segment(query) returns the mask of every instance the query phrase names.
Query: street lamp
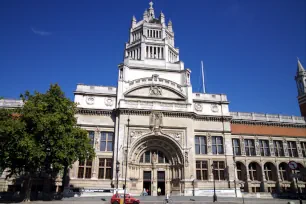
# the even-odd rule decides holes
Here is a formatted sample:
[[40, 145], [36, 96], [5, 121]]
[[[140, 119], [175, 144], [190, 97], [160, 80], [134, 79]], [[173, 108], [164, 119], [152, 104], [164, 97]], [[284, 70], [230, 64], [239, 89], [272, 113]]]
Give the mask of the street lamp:
[[126, 204], [126, 199], [125, 201], [126, 195], [126, 184], [127, 174], [128, 166], [127, 168], [128, 164], [128, 160], [127, 162], [128, 158], [128, 153], [129, 137], [129, 126], [130, 120], [129, 117], [127, 121], [128, 123], [127, 127], [128, 126], [127, 141], [127, 148], [125, 161], [126, 163], [125, 177], [124, 192], [124, 204]]
[[237, 166], [236, 165], [235, 154], [233, 157], [234, 174], [234, 181], [235, 193], [235, 197], [237, 197], [237, 193], [236, 184], [237, 186], [236, 181], [236, 171], [237, 173], [236, 168]]
[[118, 179], [119, 175], [118, 175], [120, 164], [118, 160], [117, 160], [116, 164], [116, 168], [117, 182], [117, 192], [118, 190], [118, 186], [119, 182]]
[[215, 175], [214, 170], [214, 166], [212, 163], [211, 168], [212, 166], [213, 176], [213, 181], [214, 189], [213, 202], [216, 202], [217, 201], [217, 197], [215, 187]]

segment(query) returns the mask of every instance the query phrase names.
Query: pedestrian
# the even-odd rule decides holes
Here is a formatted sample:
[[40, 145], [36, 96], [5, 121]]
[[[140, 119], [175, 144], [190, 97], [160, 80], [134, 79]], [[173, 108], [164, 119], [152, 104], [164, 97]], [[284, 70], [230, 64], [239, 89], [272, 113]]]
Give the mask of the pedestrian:
[[161, 194], [161, 189], [162, 188], [158, 187], [157, 192], [158, 192], [158, 196], [162, 195]]

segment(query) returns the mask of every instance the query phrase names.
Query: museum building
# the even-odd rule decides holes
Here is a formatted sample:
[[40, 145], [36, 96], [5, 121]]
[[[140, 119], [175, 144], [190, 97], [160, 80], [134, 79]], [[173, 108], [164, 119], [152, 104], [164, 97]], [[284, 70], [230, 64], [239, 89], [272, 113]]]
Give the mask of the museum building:
[[[259, 192], [274, 192], [278, 193], [294, 191], [298, 188], [305, 193], [306, 179], [301, 173], [306, 164], [306, 124], [304, 116], [306, 116], [306, 72], [298, 59], [296, 79], [298, 94], [298, 101], [302, 116], [288, 116], [268, 114], [233, 112], [229, 112], [229, 102], [226, 95], [222, 94], [194, 93], [190, 79], [191, 72], [179, 58], [179, 50], [176, 46], [172, 22], [166, 23], [165, 15], [161, 13], [156, 17], [152, 1], [143, 14], [143, 18], [138, 22], [134, 16], [131, 22], [129, 39], [125, 46], [123, 62], [118, 65], [118, 82], [117, 87], [112, 87], [78, 84], [74, 93], [75, 97], [74, 101], [78, 104], [77, 120], [80, 127], [87, 130], [96, 154], [95, 159], [84, 161], [79, 161], [75, 163], [69, 173], [71, 186], [92, 189], [122, 188], [126, 178], [126, 187], [130, 193], [138, 195], [146, 188], [150, 195], [157, 195], [157, 189], [161, 187], [161, 194], [170, 193], [174, 195], [210, 195], [214, 184], [221, 194], [234, 195], [236, 187], [250, 193]], [[295, 161], [298, 165], [298, 169], [294, 173], [288, 166], [288, 161]], [[299, 176], [296, 182], [292, 177], [293, 173]]]

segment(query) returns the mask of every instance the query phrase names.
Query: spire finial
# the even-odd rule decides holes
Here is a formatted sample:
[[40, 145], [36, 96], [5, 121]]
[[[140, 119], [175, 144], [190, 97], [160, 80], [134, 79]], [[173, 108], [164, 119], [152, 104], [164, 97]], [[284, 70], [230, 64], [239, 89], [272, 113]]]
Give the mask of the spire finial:
[[150, 9], [153, 9], [153, 2], [151, 0], [149, 4], [150, 5]]
[[298, 62], [299, 60], [299, 58], [297, 57]]

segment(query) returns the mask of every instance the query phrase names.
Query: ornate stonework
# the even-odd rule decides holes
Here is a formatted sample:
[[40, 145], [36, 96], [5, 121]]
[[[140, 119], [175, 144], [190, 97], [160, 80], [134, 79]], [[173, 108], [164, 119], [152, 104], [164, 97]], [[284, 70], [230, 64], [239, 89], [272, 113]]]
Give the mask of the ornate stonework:
[[214, 104], [212, 104], [211, 107], [211, 111], [215, 113], [219, 112], [219, 109], [218, 105]]
[[149, 95], [154, 96], [162, 96], [162, 91], [161, 87], [157, 86], [151, 86], [149, 91]]
[[86, 96], [86, 103], [89, 105], [93, 105], [95, 102], [95, 97], [93, 96]]
[[198, 103], [195, 103], [194, 106], [195, 110], [200, 112], [201, 110], [202, 112], [203, 108], [202, 104]]
[[114, 103], [114, 99], [112, 98], [105, 98], [105, 102], [104, 100], [106, 106], [112, 106]]
[[162, 124], [163, 124], [163, 116], [162, 112], [152, 112], [150, 116], [150, 127], [153, 129], [151, 130], [157, 134], [159, 132], [160, 132]]

